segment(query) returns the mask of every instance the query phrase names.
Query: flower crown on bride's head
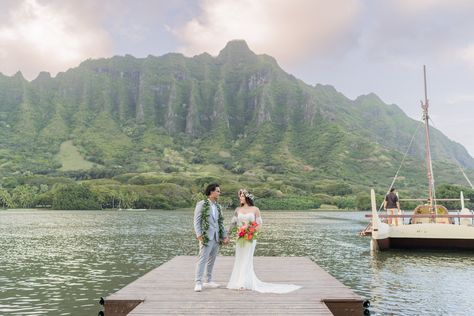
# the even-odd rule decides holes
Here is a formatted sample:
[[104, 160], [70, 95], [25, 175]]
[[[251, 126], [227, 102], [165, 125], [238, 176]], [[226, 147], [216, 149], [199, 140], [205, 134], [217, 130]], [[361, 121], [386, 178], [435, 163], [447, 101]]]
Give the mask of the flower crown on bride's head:
[[253, 201], [254, 201], [254, 195], [253, 195], [246, 190], [247, 189], [240, 189], [239, 192], [239, 197], [242, 194], [246, 197]]

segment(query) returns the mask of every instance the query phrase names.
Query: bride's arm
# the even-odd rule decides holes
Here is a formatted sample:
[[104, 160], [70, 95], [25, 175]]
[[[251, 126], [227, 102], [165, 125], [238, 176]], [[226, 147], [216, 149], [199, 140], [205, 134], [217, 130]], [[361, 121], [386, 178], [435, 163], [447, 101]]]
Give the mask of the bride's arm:
[[263, 223], [261, 216], [260, 211], [257, 207], [256, 209], [255, 216], [257, 224], [261, 227]]
[[230, 233], [234, 227], [236, 227], [238, 223], [238, 217], [237, 219], [238, 211], [239, 208], [236, 208], [233, 216], [231, 219], [230, 225], [229, 226], [228, 233]]

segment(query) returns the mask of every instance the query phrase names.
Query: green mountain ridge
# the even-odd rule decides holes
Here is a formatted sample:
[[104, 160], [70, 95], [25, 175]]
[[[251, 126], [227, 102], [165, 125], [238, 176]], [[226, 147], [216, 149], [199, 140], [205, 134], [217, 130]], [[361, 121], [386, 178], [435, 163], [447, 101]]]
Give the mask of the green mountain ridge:
[[[254, 54], [244, 41], [230, 41], [216, 58], [206, 53], [189, 58], [177, 53], [171, 53], [158, 57], [136, 58], [130, 55], [84, 61], [77, 67], [52, 77], [45, 71], [29, 82], [19, 73], [11, 77], [0, 75], [0, 177], [8, 182], [11, 177], [28, 174], [41, 174], [53, 177], [64, 177], [59, 152], [61, 144], [70, 140], [87, 161], [94, 163], [93, 169], [102, 170], [111, 175], [148, 173], [202, 175], [206, 166], [212, 171], [207, 175], [218, 179], [222, 177], [258, 186], [276, 179], [283, 181], [280, 186], [295, 186], [295, 178], [307, 184], [308, 188], [289, 190], [291, 194], [316, 194], [318, 182], [328, 181], [358, 188], [373, 186], [388, 186], [419, 123], [405, 115], [398, 106], [385, 104], [376, 94], [363, 95], [352, 101], [329, 85], [310, 86], [283, 71], [272, 56]], [[466, 168], [469, 175], [474, 175], [474, 160], [463, 146], [450, 140], [432, 127], [432, 152], [438, 182], [465, 184], [462, 175], [456, 171], [456, 162]], [[424, 192], [424, 140], [420, 129], [396, 186], [414, 192]], [[276, 182], [269, 186], [278, 189]]]

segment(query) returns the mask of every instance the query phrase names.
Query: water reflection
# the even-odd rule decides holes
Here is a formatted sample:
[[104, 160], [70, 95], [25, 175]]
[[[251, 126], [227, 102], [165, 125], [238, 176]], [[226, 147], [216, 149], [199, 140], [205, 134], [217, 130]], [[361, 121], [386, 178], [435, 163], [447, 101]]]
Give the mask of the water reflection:
[[[98, 298], [114, 292], [148, 271], [177, 255], [196, 255], [197, 248], [192, 229], [192, 211], [116, 212], [82, 211], [1, 211], [0, 219], [0, 315], [85, 315], [96, 314], [99, 309]], [[371, 255], [369, 248], [369, 239], [358, 237], [357, 233], [366, 225], [366, 220], [360, 212], [264, 212], [264, 230], [260, 237], [255, 255], [268, 256], [307, 256], [362, 296], [371, 300], [373, 314], [412, 315], [469, 315], [474, 308], [474, 252], [416, 252], [393, 251]], [[220, 252], [224, 255], [233, 255], [233, 247], [226, 247]], [[231, 215], [228, 211], [225, 218], [230, 219]]]

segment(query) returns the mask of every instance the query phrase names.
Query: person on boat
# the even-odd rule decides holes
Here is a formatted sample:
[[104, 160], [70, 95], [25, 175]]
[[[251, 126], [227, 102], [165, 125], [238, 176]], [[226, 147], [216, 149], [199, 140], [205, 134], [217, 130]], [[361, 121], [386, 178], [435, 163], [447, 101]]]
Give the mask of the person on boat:
[[[395, 191], [396, 190], [395, 188], [391, 188], [389, 193], [386, 196], [384, 202], [384, 208], [386, 211], [388, 216], [389, 215], [394, 215], [401, 214], [399, 199], [398, 198]], [[390, 218], [387, 218], [387, 223], [392, 226], [392, 218], [388, 217]], [[396, 219], [394, 221], [396, 226], [398, 226], [398, 218], [394, 218]]]

